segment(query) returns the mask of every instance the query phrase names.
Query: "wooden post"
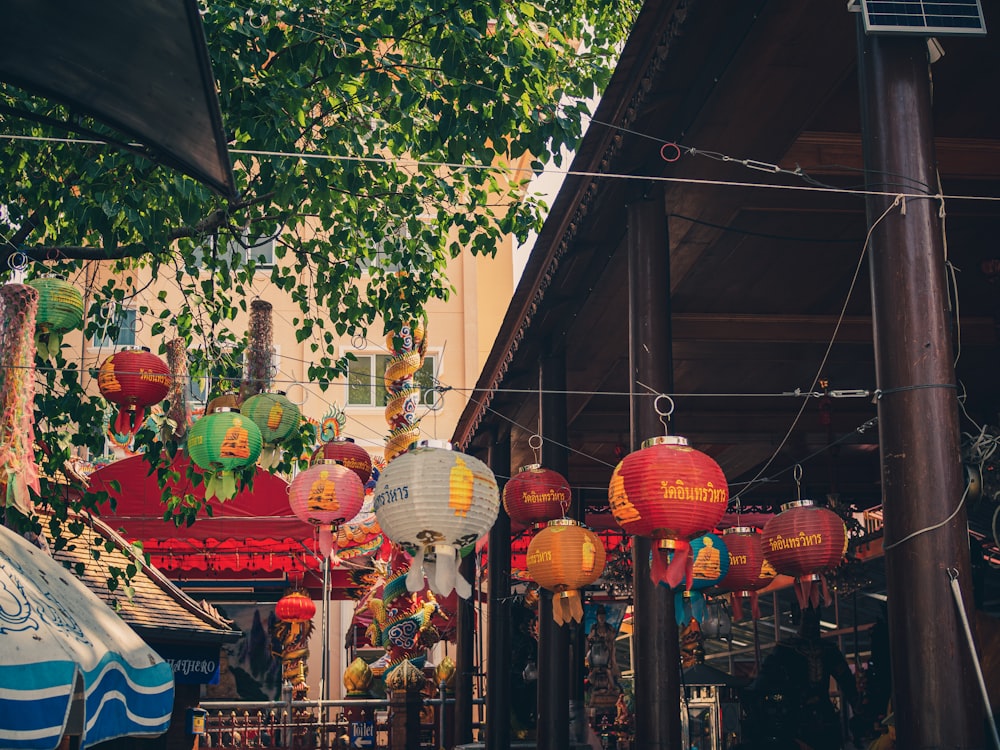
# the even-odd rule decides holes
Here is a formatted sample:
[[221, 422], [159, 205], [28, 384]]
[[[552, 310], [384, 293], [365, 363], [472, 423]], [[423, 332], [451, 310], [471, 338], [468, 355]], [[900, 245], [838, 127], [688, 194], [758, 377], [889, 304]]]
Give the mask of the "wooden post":
[[[491, 750], [507, 750], [510, 746], [511, 724], [511, 682], [509, 663], [512, 644], [512, 606], [510, 600], [511, 551], [510, 518], [501, 505], [497, 520], [489, 532], [488, 547], [488, 637], [486, 707], [486, 749]], [[500, 435], [495, 432], [489, 456], [489, 465], [502, 485], [511, 472], [511, 456], [509, 432]]]
[[[452, 735], [452, 743], [444, 746], [449, 747], [455, 744], [471, 743], [473, 739], [473, 674], [475, 670], [474, 645], [474, 623], [475, 615], [473, 598], [463, 600], [460, 596], [457, 600], [456, 623], [456, 669], [454, 683], [453, 721], [448, 722]], [[471, 553], [461, 560], [459, 572], [468, 581], [473, 581], [476, 574], [474, 553]]]
[[[631, 450], [637, 450], [644, 439], [665, 434], [647, 386], [665, 394], [673, 389], [670, 317], [670, 275], [669, 244], [662, 187], [650, 184], [645, 191], [632, 197], [627, 209], [630, 390], [633, 394], [630, 402]], [[673, 594], [665, 587], [654, 584], [650, 578], [650, 539], [633, 537], [634, 597], [633, 627], [636, 749], [641, 750], [672, 750], [681, 748], [680, 657], [678, 629], [675, 618]]]
[[866, 173], [869, 190], [927, 195], [894, 203], [894, 195], [867, 197], [867, 217], [873, 228], [869, 250], [885, 519], [884, 538], [897, 748], [983, 748], [983, 713], [971, 661], [949, 584], [948, 569], [957, 571], [968, 612], [973, 611], [966, 511], [961, 505], [963, 486], [957, 399], [947, 300], [944, 250], [933, 139], [929, 65], [925, 38], [865, 36], [859, 25], [859, 62]]
[[389, 734], [390, 750], [420, 750], [422, 694], [419, 687], [407, 687], [391, 690], [389, 696]]

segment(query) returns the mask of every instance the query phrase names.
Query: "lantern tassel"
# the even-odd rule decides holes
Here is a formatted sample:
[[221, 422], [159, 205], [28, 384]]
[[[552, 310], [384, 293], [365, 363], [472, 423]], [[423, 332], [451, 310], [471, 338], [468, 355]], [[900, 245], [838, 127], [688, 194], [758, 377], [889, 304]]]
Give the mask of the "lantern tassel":
[[280, 462], [280, 453], [276, 444], [264, 443], [258, 461], [260, 467], [266, 470], [270, 469], [275, 466]]
[[319, 526], [319, 547], [324, 560], [328, 559], [332, 553], [333, 545], [333, 528], [332, 524], [323, 524]]
[[749, 595], [751, 603], [751, 612], [753, 620], [759, 620], [761, 616], [759, 604], [759, 594], [755, 591], [751, 591]]
[[652, 558], [650, 573], [651, 580], [655, 583], [662, 583], [672, 589], [677, 587], [684, 581], [686, 585], [686, 589], [690, 589], [693, 582], [693, 560], [690, 554], [690, 544], [683, 540], [671, 540], [672, 549], [663, 547], [654, 548]]
[[743, 596], [741, 592], [732, 592], [730, 596], [731, 607], [733, 612], [733, 619], [737, 622], [742, 620], [744, 615], [742, 601]]
[[414, 592], [422, 590], [424, 586], [424, 562], [425, 554], [423, 548], [419, 548], [416, 553], [412, 561], [406, 576], [406, 582], [407, 590]]
[[573, 589], [560, 592], [553, 596], [553, 618], [556, 623], [561, 626], [570, 622], [570, 621], [581, 622], [583, 617], [583, 606], [579, 591]]
[[444, 550], [439, 545], [436, 549], [435, 571], [433, 580], [429, 581], [432, 592], [441, 596], [446, 596], [455, 588], [457, 569], [454, 549]]
[[825, 579], [821, 577], [815, 578], [810, 576], [796, 579], [793, 585], [799, 605], [803, 609], [809, 607], [818, 608], [822, 597], [824, 606], [830, 606], [832, 602]]
[[219, 471], [212, 473], [206, 473], [205, 478], [205, 494], [206, 500], [215, 497], [221, 502], [229, 501], [235, 496], [237, 492], [235, 475], [231, 472], [227, 471]]

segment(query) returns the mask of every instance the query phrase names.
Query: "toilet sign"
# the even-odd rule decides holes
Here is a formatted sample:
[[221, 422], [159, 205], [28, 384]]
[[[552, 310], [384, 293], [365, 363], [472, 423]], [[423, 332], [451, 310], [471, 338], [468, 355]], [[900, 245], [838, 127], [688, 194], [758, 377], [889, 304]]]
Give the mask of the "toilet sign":
[[375, 748], [375, 731], [374, 722], [369, 721], [367, 722], [351, 722], [349, 742], [351, 748]]

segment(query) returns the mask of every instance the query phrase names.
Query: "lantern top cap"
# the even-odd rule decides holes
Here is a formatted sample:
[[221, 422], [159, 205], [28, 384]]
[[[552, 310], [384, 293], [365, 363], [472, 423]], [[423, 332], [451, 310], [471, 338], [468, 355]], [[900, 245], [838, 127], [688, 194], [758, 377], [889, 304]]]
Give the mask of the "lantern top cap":
[[226, 412], [238, 413], [239, 411], [238, 409], [228, 406], [220, 406], [213, 408], [212, 413], [228, 413]]
[[787, 502], [780, 506], [782, 512], [791, 509], [801, 507], [818, 507], [816, 502], [808, 499]]
[[354, 439], [349, 437], [343, 436], [336, 436], [331, 439], [326, 443], [354, 443], [355, 441]]
[[658, 445], [688, 446], [689, 442], [686, 437], [666, 435], [649, 438], [643, 441], [642, 448], [646, 448]]
[[532, 463], [521, 466], [518, 470], [518, 473], [537, 470], [541, 469], [542, 465], [539, 463]]
[[408, 450], [414, 450], [426, 448], [434, 448], [446, 450], [452, 450], [452, 445], [449, 441], [434, 439], [422, 439], [416, 441], [411, 444]]
[[724, 536], [732, 534], [753, 534], [757, 532], [756, 528], [752, 526], [733, 526], [722, 531], [722, 535]]
[[269, 389], [262, 393], [268, 395], [272, 395], [287, 396], [286, 391]]
[[324, 457], [320, 457], [312, 462], [312, 466], [329, 465], [334, 464], [338, 464], [343, 465], [342, 461], [336, 459]]
[[134, 352], [138, 352], [151, 353], [151, 348], [144, 346], [133, 346], [119, 350], [119, 353]]

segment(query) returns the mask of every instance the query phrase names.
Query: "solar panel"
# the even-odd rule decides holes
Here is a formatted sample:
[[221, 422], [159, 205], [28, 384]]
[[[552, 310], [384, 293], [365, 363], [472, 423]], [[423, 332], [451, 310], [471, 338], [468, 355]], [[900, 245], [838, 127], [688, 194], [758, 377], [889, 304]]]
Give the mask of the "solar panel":
[[925, 36], [965, 35], [986, 35], [986, 28], [980, 0], [861, 0], [866, 33], [885, 34], [901, 34]]

